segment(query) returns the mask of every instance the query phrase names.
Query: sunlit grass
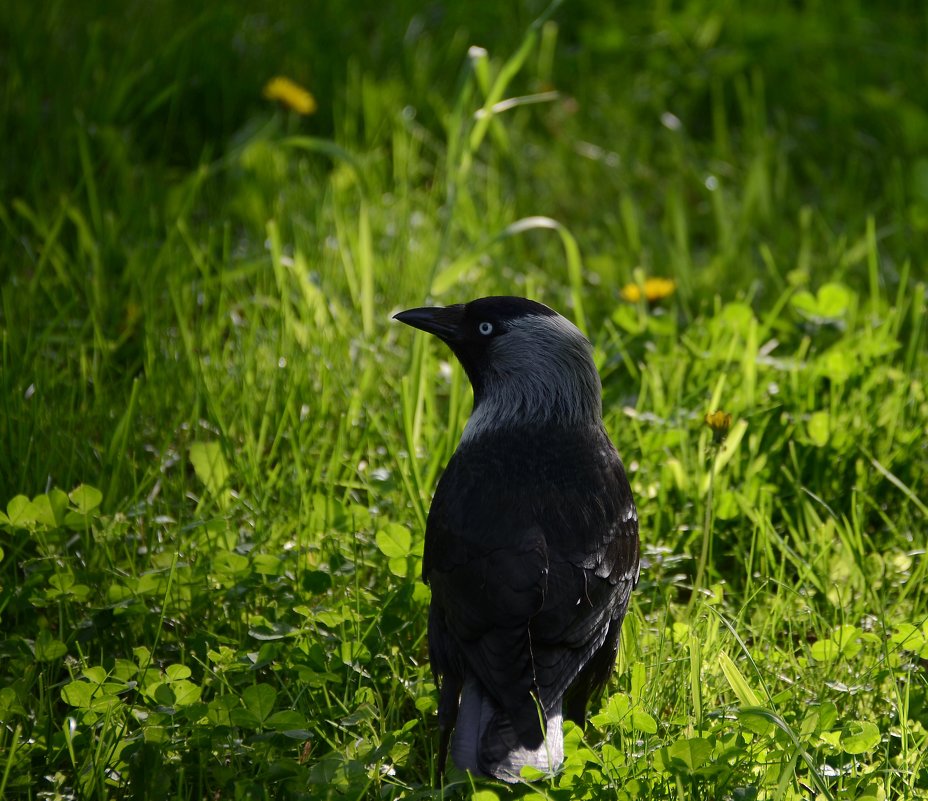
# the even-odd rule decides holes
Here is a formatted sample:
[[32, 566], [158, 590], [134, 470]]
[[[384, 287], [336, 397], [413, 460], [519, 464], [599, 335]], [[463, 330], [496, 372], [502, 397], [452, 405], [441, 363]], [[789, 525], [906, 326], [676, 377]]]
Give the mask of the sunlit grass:
[[[925, 288], [924, 87], [915, 81], [925, 22], [902, 11], [866, 19], [852, 2], [817, 9], [708, 10], [694, 3], [679, 10], [614, 11], [567, 3], [534, 23], [522, 9], [447, 10], [443, 20], [396, 11], [371, 40], [362, 14], [286, 8], [267, 16], [176, 8], [171, 27], [153, 17], [129, 28], [119, 16], [41, 16], [17, 3], [0, 13], [17, 44], [6, 73], [5, 159], [0, 324], [0, 796], [14, 798], [436, 797], [436, 702], [425, 641], [428, 590], [418, 579], [427, 504], [470, 410], [467, 380], [445, 351], [389, 322], [397, 308], [496, 293], [528, 294], [558, 308], [589, 332], [603, 379], [605, 422], [626, 462], [640, 511], [646, 564], [627, 619], [616, 674], [587, 731], [567, 729], [565, 771], [553, 782], [511, 789], [450, 773], [452, 796], [581, 798], [882, 799], [928, 797], [928, 607], [925, 551], [928, 499]], [[319, 108], [311, 118], [270, 108], [261, 87], [280, 74], [301, 75]], [[47, 40], [82, 42], [80, 73]], [[54, 104], [35, 74], [60, 87]]]

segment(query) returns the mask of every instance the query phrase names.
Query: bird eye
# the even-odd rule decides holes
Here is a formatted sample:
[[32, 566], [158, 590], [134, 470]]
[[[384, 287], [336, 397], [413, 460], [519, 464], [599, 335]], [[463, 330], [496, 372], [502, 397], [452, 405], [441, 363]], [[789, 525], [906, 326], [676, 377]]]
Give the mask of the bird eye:
[[481, 335], [488, 336], [492, 333], [494, 329], [493, 324], [487, 321], [479, 322], [478, 331]]

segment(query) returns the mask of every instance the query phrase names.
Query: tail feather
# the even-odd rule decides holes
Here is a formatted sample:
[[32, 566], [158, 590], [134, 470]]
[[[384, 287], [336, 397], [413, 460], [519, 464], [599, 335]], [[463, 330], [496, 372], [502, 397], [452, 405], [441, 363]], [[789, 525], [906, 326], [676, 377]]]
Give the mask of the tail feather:
[[469, 676], [464, 683], [450, 753], [456, 766], [479, 775], [487, 775], [511, 783], [520, 781], [522, 767], [529, 766], [546, 773], [554, 772], [563, 760], [563, 744], [562, 715], [560, 703], [546, 714], [546, 735], [538, 746], [532, 747], [523, 744], [505, 711], [499, 708], [473, 677]]

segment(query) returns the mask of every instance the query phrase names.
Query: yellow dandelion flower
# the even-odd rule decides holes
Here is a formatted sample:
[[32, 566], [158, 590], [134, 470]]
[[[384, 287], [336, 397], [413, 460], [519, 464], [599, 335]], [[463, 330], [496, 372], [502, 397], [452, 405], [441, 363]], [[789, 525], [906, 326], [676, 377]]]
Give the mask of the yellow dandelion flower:
[[725, 438], [732, 424], [732, 414], [720, 410], [707, 413], [704, 418], [705, 423], [712, 430], [714, 439], [718, 442]]
[[721, 410], [706, 413], [705, 418], [706, 424], [713, 430], [727, 431], [730, 427], [732, 422], [732, 415]]
[[317, 108], [316, 100], [310, 92], [289, 78], [277, 75], [266, 83], [263, 90], [263, 96], [270, 100], [275, 100], [301, 115], [309, 115], [315, 112]]
[[[645, 279], [643, 286], [643, 297], [649, 302], [655, 302], [670, 296], [676, 289], [676, 280], [658, 277]], [[620, 294], [623, 299], [629, 302], [639, 302], [642, 297], [642, 286], [636, 283], [629, 283], [623, 287]]]

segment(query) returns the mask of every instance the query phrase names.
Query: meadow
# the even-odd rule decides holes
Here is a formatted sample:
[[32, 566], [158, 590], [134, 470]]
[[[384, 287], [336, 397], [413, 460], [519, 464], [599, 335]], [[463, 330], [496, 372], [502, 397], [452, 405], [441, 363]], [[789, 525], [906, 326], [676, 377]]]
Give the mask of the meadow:
[[[2, 799], [724, 799], [735, 801], [928, 799], [928, 324], [928, 16], [922, 3], [665, 1], [648, 4], [523, 0], [513, 3], [195, 3], [44, 0], [0, 4], [0, 791]], [[401, 308], [459, 302], [489, 294], [525, 294], [557, 308], [589, 334], [603, 379], [605, 423], [626, 463], [640, 513], [644, 568], [626, 620], [616, 671], [585, 730], [567, 724], [565, 767], [555, 778], [508, 787], [452, 771], [438, 783], [436, 701], [425, 636], [429, 590], [418, 578], [430, 495], [471, 410], [467, 379], [442, 345], [390, 320]]]

